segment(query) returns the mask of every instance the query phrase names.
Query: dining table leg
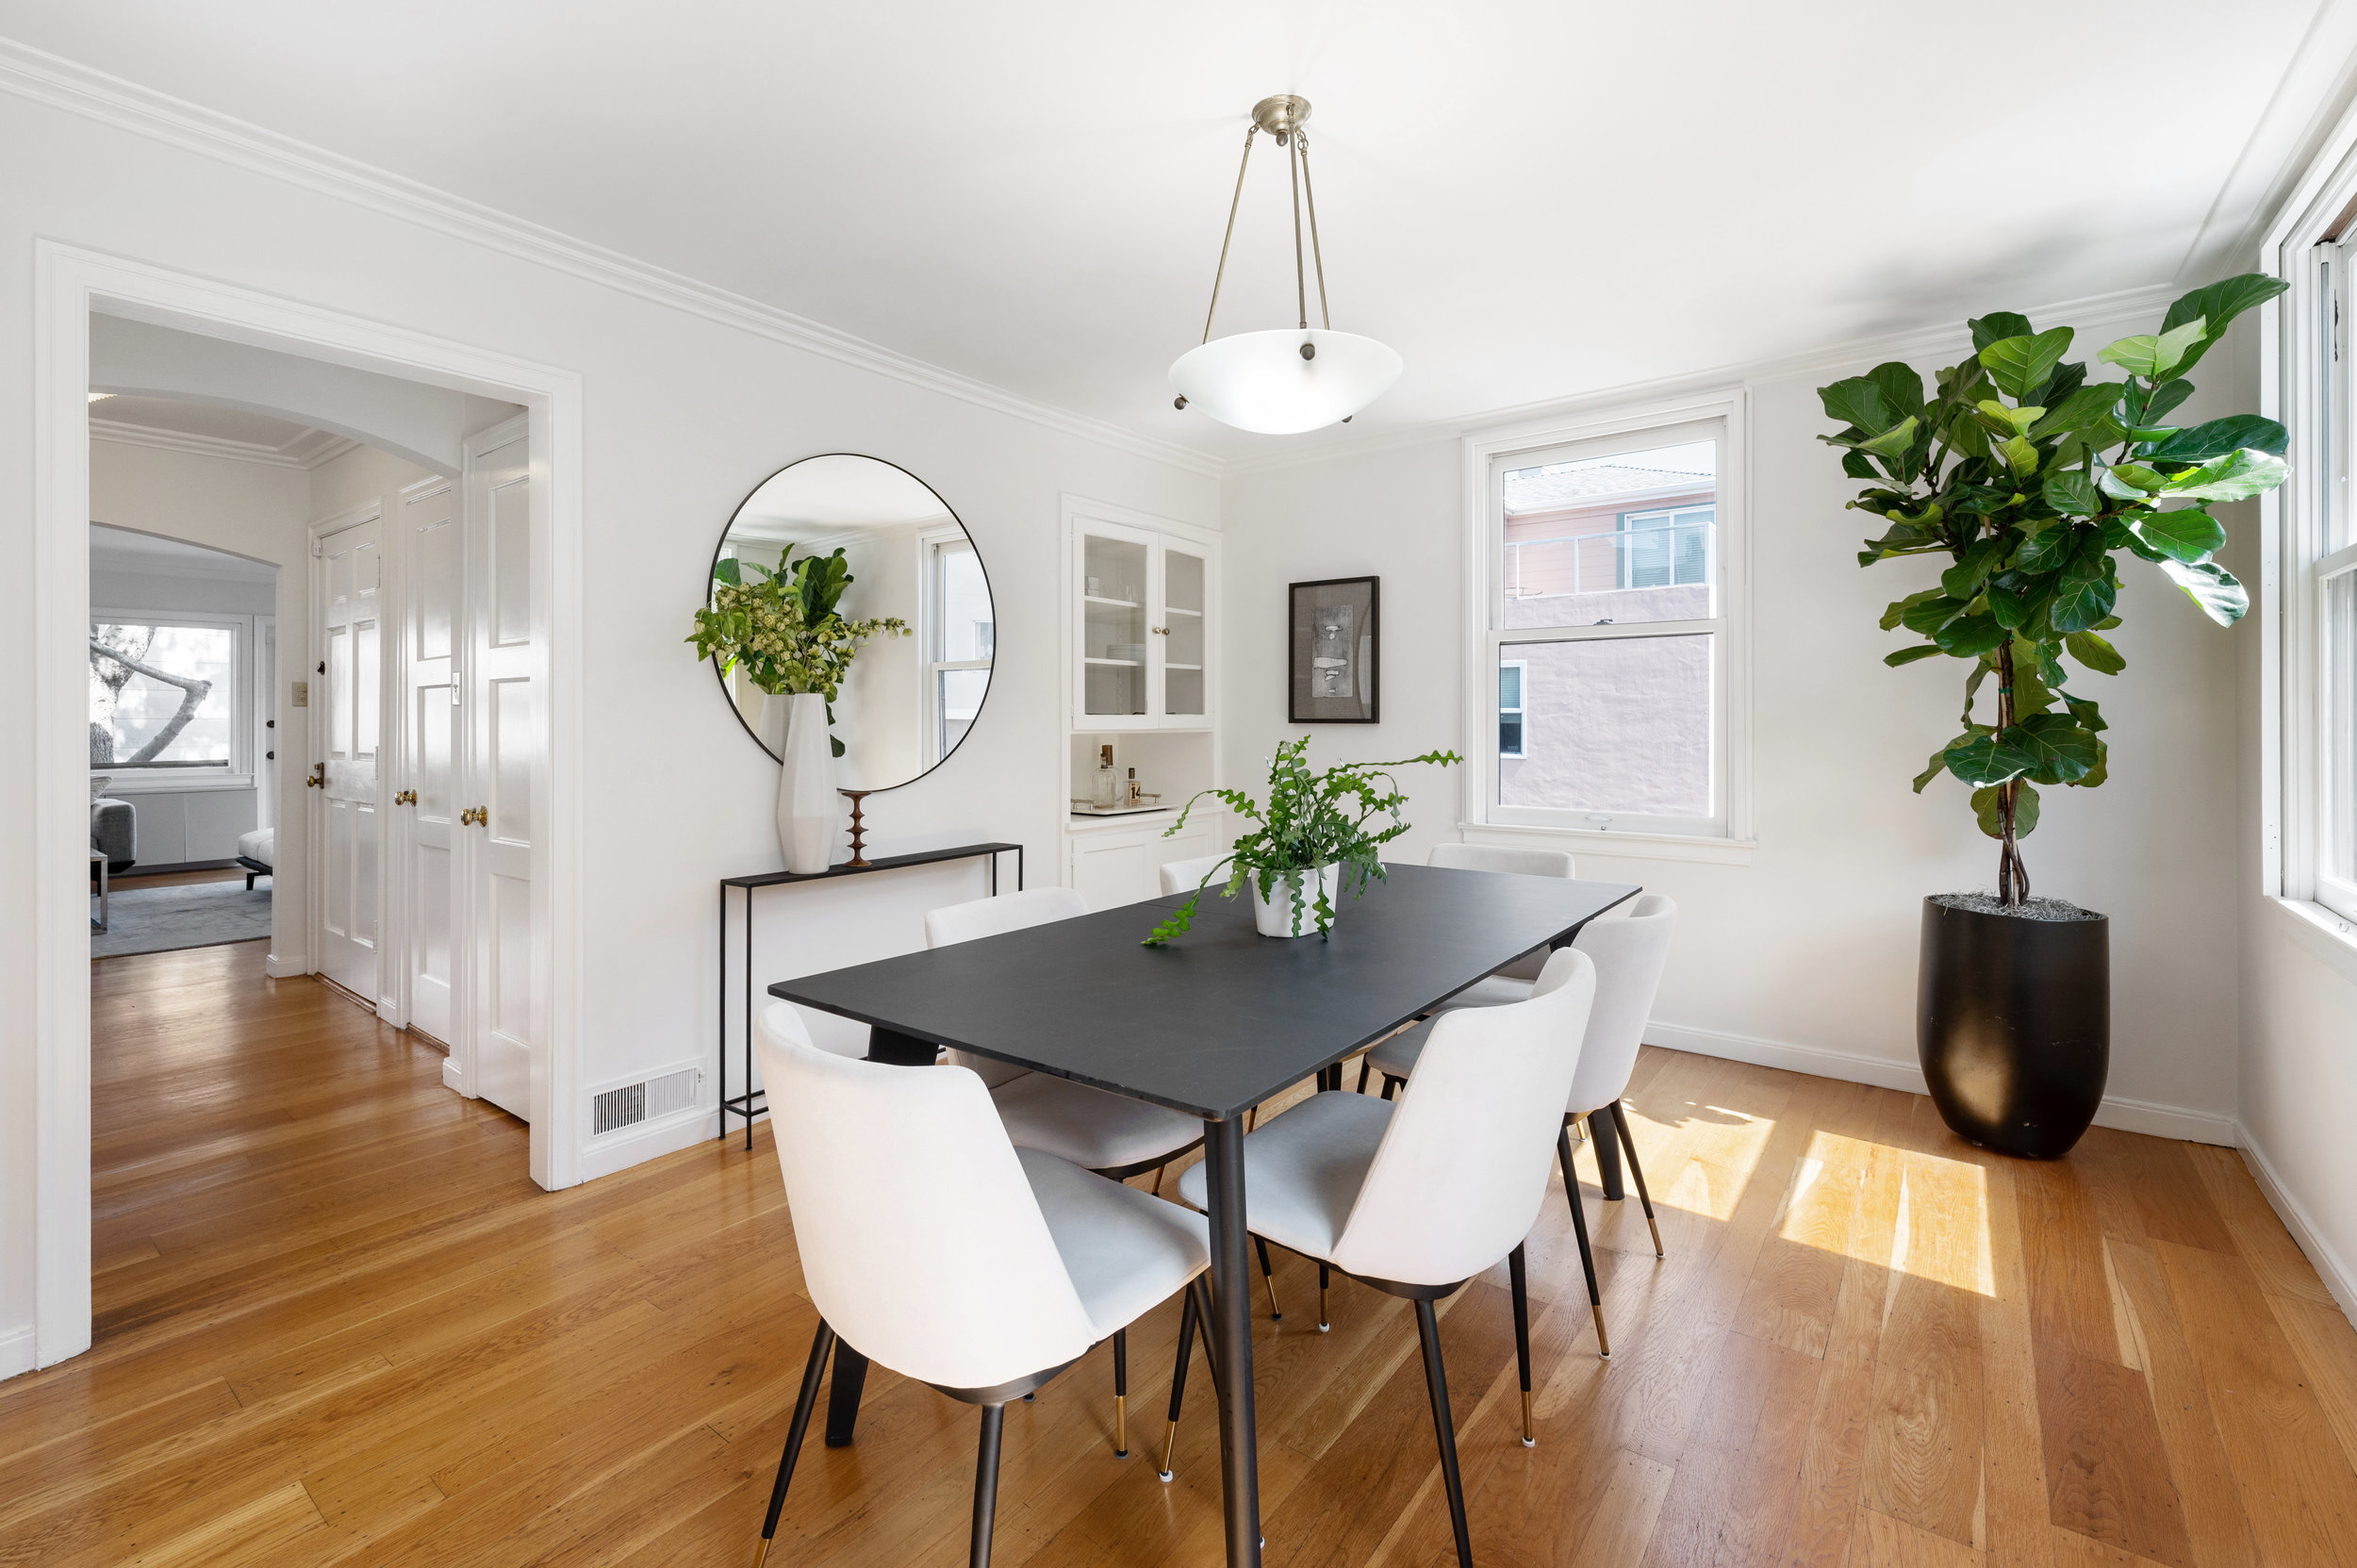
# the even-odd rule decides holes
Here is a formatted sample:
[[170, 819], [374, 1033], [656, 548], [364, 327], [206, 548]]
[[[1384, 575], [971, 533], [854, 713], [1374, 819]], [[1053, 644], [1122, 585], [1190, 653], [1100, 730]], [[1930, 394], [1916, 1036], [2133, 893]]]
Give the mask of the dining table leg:
[[1206, 1337], [1215, 1350], [1213, 1369], [1219, 1416], [1228, 1565], [1231, 1568], [1257, 1568], [1261, 1560], [1251, 1340], [1251, 1273], [1245, 1217], [1244, 1131], [1239, 1119], [1205, 1121], [1204, 1159], [1208, 1181], [1212, 1312]]

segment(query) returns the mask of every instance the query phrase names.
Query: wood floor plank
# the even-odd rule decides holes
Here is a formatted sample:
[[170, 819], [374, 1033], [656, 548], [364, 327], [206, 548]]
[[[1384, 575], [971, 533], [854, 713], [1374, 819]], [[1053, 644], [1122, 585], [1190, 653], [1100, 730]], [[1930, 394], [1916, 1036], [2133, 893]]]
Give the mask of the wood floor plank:
[[[1616, 1353], [1601, 1361], [1566, 1208], [1552, 1186], [1528, 1243], [1539, 1444], [1525, 1449], [1502, 1275], [1493, 1270], [1441, 1305], [1475, 1554], [1484, 1568], [1772, 1562], [1781, 1568], [2239, 1568], [2266, 1561], [2356, 1568], [2357, 1341], [2236, 1156], [2101, 1129], [2059, 1165], [2019, 1165], [1958, 1143], [1922, 1098], [1646, 1048], [1627, 1101], [1669, 1256], [1657, 1259], [1638, 1204], [1602, 1199], [1591, 1149], [1576, 1155]], [[749, 1561], [813, 1325], [769, 1138], [701, 1146], [559, 1194], [530, 1183], [523, 1125], [441, 1087], [442, 1055], [311, 981], [267, 979], [259, 946], [108, 960], [93, 967], [97, 1343], [85, 1357], [0, 1384], [0, 1563], [480, 1568]], [[1370, 1568], [1445, 1568], [1454, 1560], [1410, 1316], [1399, 1300], [1337, 1280], [1328, 1334], [1317, 1332], [1312, 1265], [1278, 1255], [1284, 1322], [1254, 1313], [1263, 1512], [1275, 1559]], [[1221, 1560], [1218, 1437], [1199, 1350], [1169, 1485], [1155, 1478], [1177, 1311], [1165, 1304], [1132, 1327], [1131, 1459], [1111, 1457], [1108, 1357], [1100, 1349], [1009, 1413], [997, 1548], [999, 1568], [1196, 1568]], [[944, 1568], [964, 1559], [976, 1426], [973, 1410], [877, 1367], [853, 1447], [808, 1447], [772, 1560], [808, 1568]]]

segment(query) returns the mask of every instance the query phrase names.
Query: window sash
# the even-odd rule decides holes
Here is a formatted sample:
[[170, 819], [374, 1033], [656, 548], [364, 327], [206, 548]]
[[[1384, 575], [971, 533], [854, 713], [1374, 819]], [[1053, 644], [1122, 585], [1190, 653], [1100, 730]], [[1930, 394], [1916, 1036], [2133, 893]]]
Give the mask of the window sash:
[[240, 787], [254, 784], [255, 643], [253, 616], [174, 612], [92, 606], [88, 616], [91, 630], [102, 624], [226, 631], [230, 637], [230, 670], [225, 677], [230, 754], [223, 760], [91, 764], [88, 770], [92, 777], [111, 777], [110, 793], [128, 793], [157, 789]]

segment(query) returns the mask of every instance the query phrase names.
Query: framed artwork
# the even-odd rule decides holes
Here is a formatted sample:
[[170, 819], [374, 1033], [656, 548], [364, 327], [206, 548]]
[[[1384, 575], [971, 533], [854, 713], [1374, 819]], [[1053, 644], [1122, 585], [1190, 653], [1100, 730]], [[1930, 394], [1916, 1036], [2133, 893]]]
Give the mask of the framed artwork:
[[1379, 578], [1368, 576], [1290, 584], [1289, 591], [1289, 723], [1372, 723], [1379, 720]]

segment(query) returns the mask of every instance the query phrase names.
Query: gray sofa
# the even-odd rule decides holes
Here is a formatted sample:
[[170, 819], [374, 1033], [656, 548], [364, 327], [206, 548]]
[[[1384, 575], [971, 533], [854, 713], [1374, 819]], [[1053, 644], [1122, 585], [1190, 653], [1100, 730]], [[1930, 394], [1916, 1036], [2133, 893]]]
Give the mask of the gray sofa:
[[135, 806], [129, 801], [101, 797], [91, 801], [91, 847], [107, 855], [109, 875], [120, 875], [136, 864], [137, 845], [137, 826]]

